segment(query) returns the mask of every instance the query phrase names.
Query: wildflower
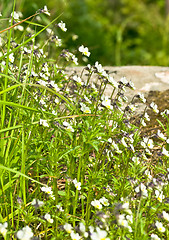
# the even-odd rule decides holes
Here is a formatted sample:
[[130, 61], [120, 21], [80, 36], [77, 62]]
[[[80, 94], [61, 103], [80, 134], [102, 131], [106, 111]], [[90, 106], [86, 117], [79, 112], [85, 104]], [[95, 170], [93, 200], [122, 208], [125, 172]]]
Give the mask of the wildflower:
[[77, 233], [71, 232], [70, 235], [72, 240], [80, 240], [81, 238], [81, 236]]
[[168, 157], [169, 157], [169, 153], [163, 146], [162, 150], [162, 154]]
[[121, 144], [122, 143], [124, 147], [128, 147], [127, 142], [126, 144], [125, 139], [124, 136], [121, 140]]
[[128, 226], [128, 222], [125, 218], [125, 216], [126, 215], [123, 214], [119, 215], [117, 221], [119, 225], [127, 228]]
[[103, 98], [105, 99], [102, 101], [102, 105], [106, 107], [107, 108], [112, 110], [113, 108], [112, 104], [111, 106], [111, 101], [107, 96]]
[[152, 179], [152, 177], [150, 171], [148, 169], [146, 170], [145, 171], [146, 176], [150, 179]]
[[132, 160], [135, 164], [140, 164], [140, 160], [139, 157], [134, 157], [133, 155]]
[[155, 234], [151, 234], [151, 240], [160, 240], [160, 238]]
[[138, 194], [140, 191], [143, 197], [148, 197], [148, 193], [146, 187], [142, 182], [140, 185], [135, 188], [135, 190]]
[[103, 197], [99, 200], [104, 206], [109, 206], [109, 202], [107, 198]]
[[60, 90], [57, 84], [53, 81], [51, 81], [50, 84], [56, 91], [59, 91]]
[[161, 222], [157, 221], [156, 220], [155, 226], [157, 227], [158, 231], [162, 233], [165, 232], [165, 227], [163, 227], [163, 224]]
[[167, 139], [164, 135], [159, 129], [157, 132], [157, 136], [162, 140], [166, 140]]
[[88, 236], [88, 232], [86, 232], [86, 230], [85, 226], [83, 222], [80, 222], [79, 225], [79, 229], [81, 233], [82, 233], [85, 238], [89, 237]]
[[43, 125], [45, 127], [49, 127], [49, 123], [48, 125], [47, 120], [40, 119], [40, 125]]
[[70, 234], [71, 233], [73, 228], [72, 228], [71, 224], [65, 223], [63, 227], [64, 228], [66, 232]]
[[144, 143], [146, 143], [148, 148], [152, 149], [154, 147], [153, 140], [151, 139], [149, 139], [146, 137], [143, 138]]
[[77, 190], [81, 190], [81, 182], [77, 182], [77, 179], [74, 179], [73, 182], [75, 186], [75, 187]]
[[145, 112], [144, 117], [146, 121], [150, 121], [149, 115]]
[[62, 31], [66, 32], [67, 30], [65, 23], [62, 21], [59, 23], [58, 24], [58, 25]]
[[6, 237], [8, 224], [6, 221], [5, 223], [1, 224], [3, 223], [0, 223], [0, 232], [3, 236], [5, 238]]
[[12, 52], [9, 56], [9, 60], [12, 64], [14, 61], [14, 54]]
[[51, 187], [46, 186], [48, 187], [43, 186], [45, 187], [41, 187], [41, 190], [49, 195], [52, 195], [53, 193], [52, 189], [51, 188]]
[[30, 204], [36, 208], [40, 207], [44, 205], [44, 202], [37, 199], [33, 199], [32, 203]]
[[163, 218], [168, 221], [169, 221], [169, 214], [167, 212], [163, 211], [162, 214], [163, 214]]
[[84, 47], [83, 45], [79, 47], [79, 51], [84, 55], [88, 57], [90, 56], [90, 53], [87, 47]]
[[44, 216], [44, 217], [49, 223], [53, 223], [53, 219], [52, 219], [50, 214], [46, 213]]
[[50, 16], [50, 14], [48, 10], [46, 4], [43, 9], [43, 11], [46, 15]]
[[151, 107], [155, 113], [159, 113], [158, 107], [153, 101], [150, 105], [150, 109]]
[[31, 240], [32, 236], [33, 238], [33, 233], [31, 228], [28, 226], [24, 227], [21, 229], [23, 230], [19, 230], [16, 235], [18, 239], [23, 240]]
[[163, 191], [160, 192], [159, 190], [155, 190], [155, 194], [157, 199], [161, 202], [162, 202], [162, 200], [166, 197], [163, 195]]
[[85, 104], [81, 103], [81, 111], [85, 113], [91, 113], [91, 109], [90, 111], [89, 106], [88, 108]]
[[143, 127], [147, 126], [146, 125], [145, 121], [143, 120], [145, 119], [141, 119], [141, 122], [140, 122]]
[[91, 204], [93, 206], [97, 209], [102, 209], [102, 205], [101, 205], [100, 201], [95, 199], [95, 200], [92, 201]]
[[101, 230], [98, 226], [96, 229], [96, 232], [93, 231], [91, 234], [91, 240], [111, 240], [105, 236], [107, 236], [107, 232], [105, 230]]
[[107, 80], [108, 78], [109, 83], [115, 88], [118, 88], [118, 84], [114, 79], [114, 78], [108, 75]]
[[73, 128], [68, 122], [64, 121], [63, 124], [69, 132], [74, 132], [74, 129]]
[[75, 75], [73, 76], [73, 80], [80, 84], [81, 85], [85, 84], [83, 83], [81, 78], [79, 76]]
[[60, 212], [64, 212], [64, 210], [60, 204], [57, 204], [56, 206], [57, 208]]
[[137, 97], [138, 95], [138, 97], [141, 101], [141, 102], [145, 103], [146, 101], [145, 96], [144, 98], [144, 94], [140, 93], [138, 93]]

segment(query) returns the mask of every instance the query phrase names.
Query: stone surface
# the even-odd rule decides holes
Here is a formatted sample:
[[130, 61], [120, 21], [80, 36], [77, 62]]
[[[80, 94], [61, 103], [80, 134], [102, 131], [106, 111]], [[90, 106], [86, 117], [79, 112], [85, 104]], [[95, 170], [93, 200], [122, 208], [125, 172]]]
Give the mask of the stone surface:
[[[104, 69], [108, 71], [111, 77], [112, 75], [116, 81], [119, 81], [121, 77], [125, 77], [133, 82], [136, 89], [134, 90], [127, 89], [127, 90], [125, 94], [128, 98], [130, 102], [134, 95], [140, 92], [144, 94], [146, 98], [147, 97], [149, 96], [150, 91], [152, 96], [153, 94], [151, 91], [160, 91], [162, 92], [168, 89], [169, 89], [169, 67], [151, 66], [127, 66], [117, 67], [105, 66]], [[72, 68], [66, 68], [67, 72], [69, 75], [75, 72], [80, 76], [82, 71], [85, 67], [76, 67]], [[105, 95], [110, 95], [112, 91], [112, 90], [111, 86], [107, 87], [105, 91]], [[142, 112], [145, 106], [146, 105], [140, 104], [138, 104], [138, 113]], [[96, 81], [96, 77], [94, 74], [91, 79], [91, 81]], [[83, 78], [87, 78], [86, 73], [88, 72], [84, 71], [83, 76]], [[156, 103], [157, 101], [158, 103], [158, 94], [155, 94], [157, 99]]]
[[[121, 77], [125, 76], [128, 80], [131, 80], [134, 84], [137, 90], [133, 91], [129, 91], [126, 93], [129, 97], [139, 92], [146, 93], [152, 90], [156, 90], [163, 91], [167, 89], [169, 89], [169, 67], [151, 66], [127, 66], [117, 67], [105, 66], [104, 69], [109, 71], [110, 76], [113, 76], [116, 81], [119, 81]], [[75, 70], [79, 76], [84, 68], [85, 67], [74, 67], [70, 68], [67, 68], [68, 73], [70, 74], [74, 72]], [[110, 94], [111, 90], [112, 89], [106, 89], [106, 94]], [[94, 81], [96, 76], [92, 76], [92, 81]]]

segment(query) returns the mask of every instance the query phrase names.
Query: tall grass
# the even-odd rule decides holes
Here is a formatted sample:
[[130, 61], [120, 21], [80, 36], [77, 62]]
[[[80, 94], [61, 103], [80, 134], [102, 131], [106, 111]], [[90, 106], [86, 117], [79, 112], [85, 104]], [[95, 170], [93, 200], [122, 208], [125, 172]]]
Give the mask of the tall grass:
[[[48, 26], [41, 26], [41, 30], [37, 31], [36, 19], [31, 23], [32, 29], [25, 27], [25, 33], [22, 39], [18, 38], [18, 28], [23, 22], [30, 23], [17, 18], [17, 14], [13, 9], [12, 18], [20, 23], [14, 27], [12, 19], [9, 30], [3, 31], [1, 49], [3, 53], [0, 58], [1, 73], [0, 102], [1, 119], [0, 125], [0, 232], [4, 239], [96, 239], [168, 239], [168, 168], [167, 162], [169, 153], [166, 149], [169, 143], [167, 132], [168, 126], [163, 125], [164, 135], [159, 130], [155, 136], [141, 136], [141, 129], [149, 119], [147, 113], [142, 114], [137, 125], [132, 119], [134, 112], [134, 102], [128, 103], [125, 94], [125, 89], [135, 87], [125, 77], [115, 81], [103, 68], [97, 61], [94, 66], [87, 65], [79, 77], [76, 72], [68, 75], [64, 71], [68, 64], [77, 63], [75, 54], [61, 48], [57, 35], [58, 28], [66, 32], [65, 24], [56, 18]], [[49, 59], [47, 50], [50, 44], [55, 44], [60, 59]], [[43, 31], [47, 31], [43, 46], [39, 46], [36, 38]], [[88, 48], [80, 46], [79, 51], [86, 56], [90, 55]], [[157, 115], [159, 110], [156, 105], [152, 104], [146, 108], [152, 108]], [[38, 11], [35, 15], [49, 14], [45, 8]], [[134, 97], [145, 103], [146, 101], [143, 95], [139, 94]], [[105, 89], [112, 87], [112, 91], [109, 96], [105, 96]], [[162, 113], [163, 118], [168, 118], [168, 109]], [[155, 157], [157, 146], [159, 158]], [[93, 75], [95, 80], [90, 80]]]

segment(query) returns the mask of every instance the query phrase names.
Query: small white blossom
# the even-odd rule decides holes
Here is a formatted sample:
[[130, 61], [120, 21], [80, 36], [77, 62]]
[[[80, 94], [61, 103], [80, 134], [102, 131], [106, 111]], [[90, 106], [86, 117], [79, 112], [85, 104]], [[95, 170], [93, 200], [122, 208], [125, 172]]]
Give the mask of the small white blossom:
[[97, 209], [102, 209], [102, 205], [99, 200], [96, 200], [96, 199], [92, 201], [91, 204], [93, 206]]
[[44, 217], [49, 223], [53, 223], [53, 219], [52, 219], [50, 214], [46, 213], [44, 216]]
[[59, 23], [58, 24], [58, 25], [62, 31], [66, 32], [67, 30], [65, 23], [62, 21]]
[[48, 11], [46, 4], [43, 9], [43, 11], [46, 15], [50, 16], [49, 9]]
[[90, 238], [91, 236], [91, 240], [109, 240], [111, 239], [107, 238], [107, 232], [105, 230], [101, 230], [98, 226], [96, 229], [96, 232], [92, 231], [94, 232], [92, 232]]
[[83, 45], [79, 47], [79, 51], [84, 55], [88, 57], [90, 56], [90, 53], [87, 47], [84, 47]]
[[167, 212], [163, 211], [162, 214], [163, 214], [163, 218], [167, 221], [169, 221], [169, 214]]
[[155, 234], [151, 234], [151, 240], [162, 240]]
[[158, 107], [153, 101], [150, 105], [150, 109], [151, 107], [155, 113], [159, 113]]
[[32, 236], [33, 238], [33, 233], [31, 228], [28, 226], [24, 227], [21, 229], [23, 230], [19, 230], [16, 235], [18, 239], [23, 240], [31, 240]]
[[75, 187], [77, 190], [81, 190], [81, 182], [77, 182], [77, 179], [74, 179], [73, 182], [75, 186]]
[[166, 197], [163, 195], [163, 191], [160, 192], [159, 190], [155, 190], [155, 194], [157, 199], [161, 202], [162, 202], [162, 200]]
[[0, 223], [0, 232], [3, 236], [5, 238], [6, 237], [8, 224], [7, 222], [3, 223]]
[[43, 125], [45, 127], [49, 127], [49, 123], [48, 125], [47, 120], [40, 119], [40, 125]]
[[99, 200], [104, 206], [109, 206], [109, 202], [107, 198], [103, 197]]
[[65, 231], [70, 234], [73, 230], [73, 228], [71, 224], [65, 223], [63, 227], [64, 227]]
[[162, 233], [165, 232], [165, 228], [161, 222], [157, 221], [156, 220], [155, 226], [157, 227], [158, 231]]
[[74, 233], [73, 230], [70, 234], [72, 240], [80, 240], [81, 238], [81, 237], [78, 233]]

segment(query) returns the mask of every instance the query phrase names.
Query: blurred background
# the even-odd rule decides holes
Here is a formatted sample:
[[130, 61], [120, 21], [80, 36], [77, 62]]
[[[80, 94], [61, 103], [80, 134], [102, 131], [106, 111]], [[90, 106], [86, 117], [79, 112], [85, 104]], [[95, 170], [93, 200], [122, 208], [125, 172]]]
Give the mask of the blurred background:
[[[119, 66], [122, 65], [150, 65], [169, 66], [169, 0], [86, 0], [30, 0], [16, 0], [16, 11], [21, 11], [24, 19], [46, 5], [52, 14], [49, 18], [45, 18], [46, 23], [62, 13], [62, 15], [57, 21], [63, 20], [66, 24], [68, 31], [66, 32], [59, 32], [59, 37], [64, 39], [64, 47], [72, 51], [76, 51], [78, 46], [83, 45], [88, 47], [91, 52], [91, 55], [87, 63], [94, 64], [97, 60], [103, 65]], [[2, 12], [3, 18], [9, 17], [12, 10], [13, 0], [0, 0], [0, 11]], [[5, 21], [1, 21], [0, 28], [7, 27], [7, 22], [5, 26]], [[81, 65], [85, 64], [86, 59], [81, 60]]]

